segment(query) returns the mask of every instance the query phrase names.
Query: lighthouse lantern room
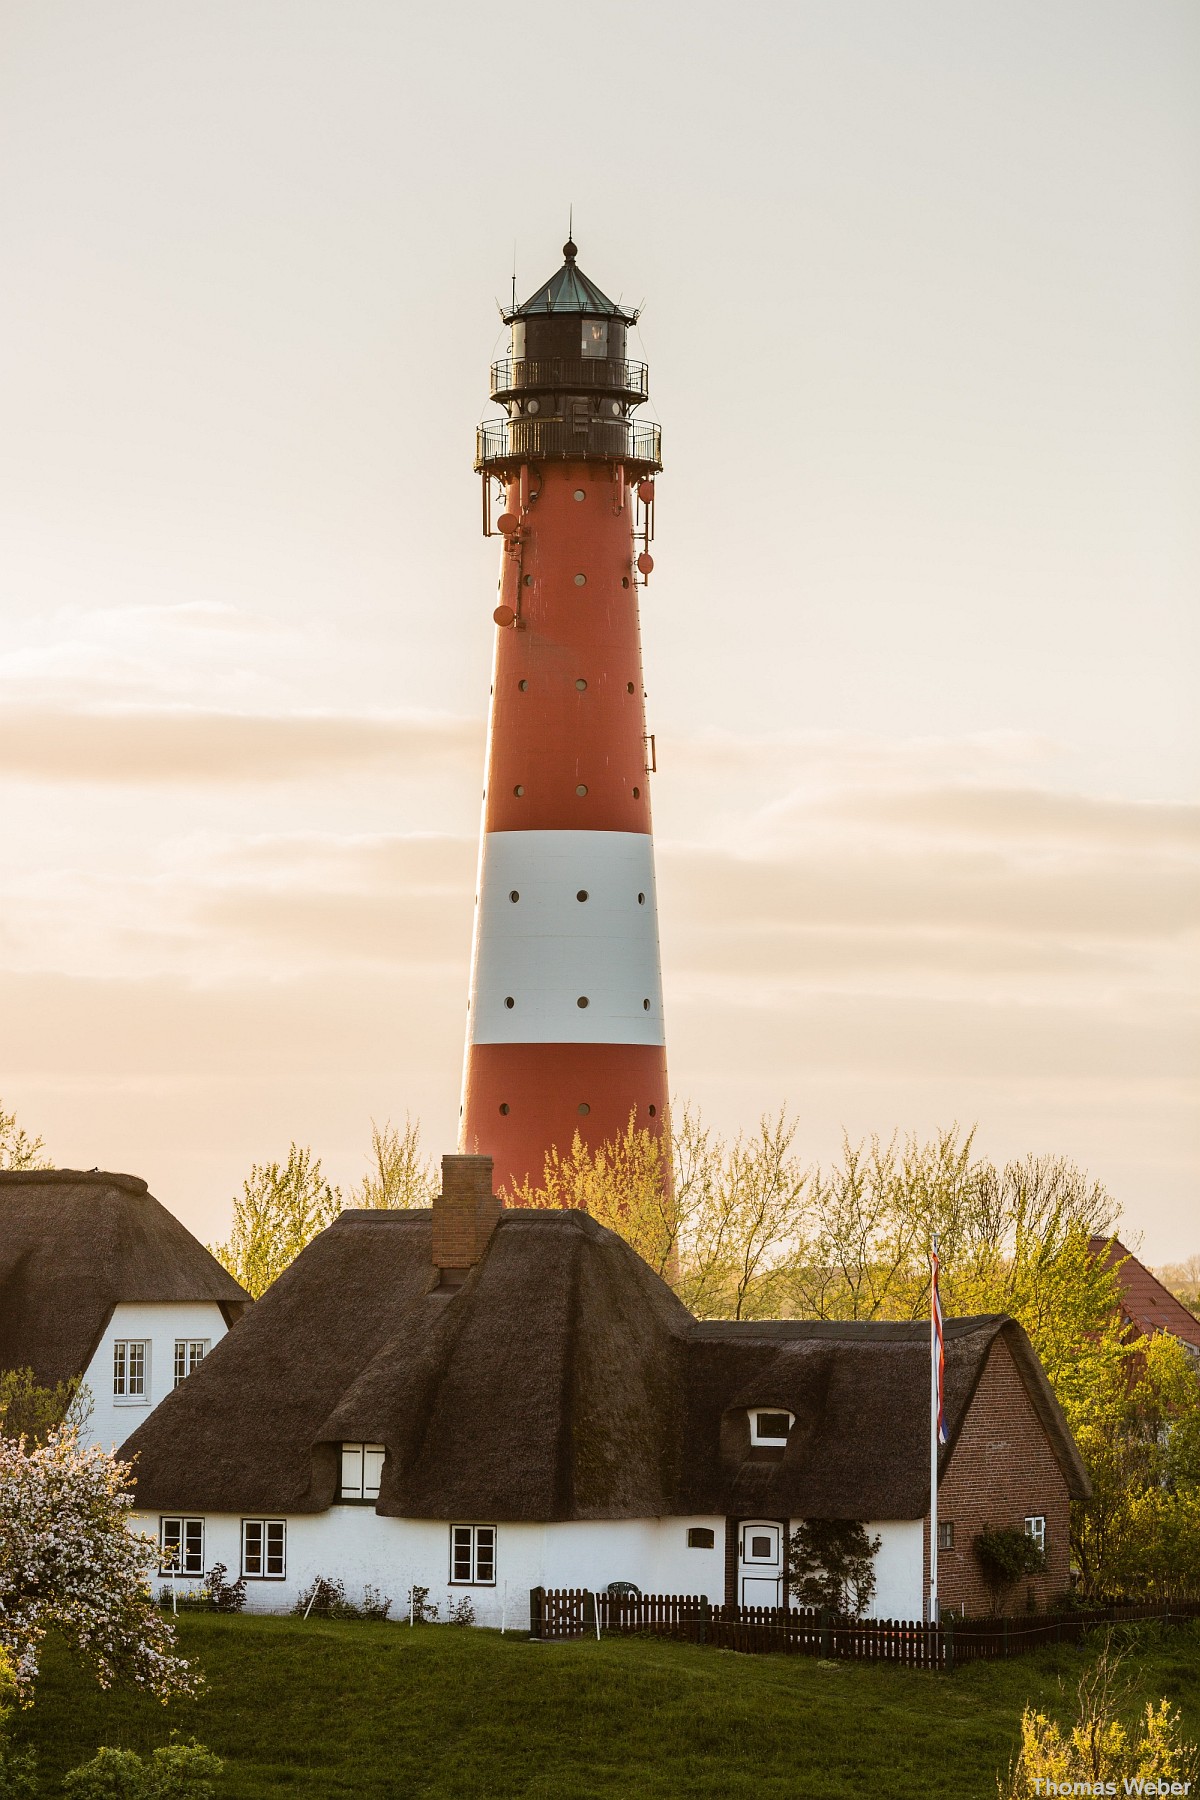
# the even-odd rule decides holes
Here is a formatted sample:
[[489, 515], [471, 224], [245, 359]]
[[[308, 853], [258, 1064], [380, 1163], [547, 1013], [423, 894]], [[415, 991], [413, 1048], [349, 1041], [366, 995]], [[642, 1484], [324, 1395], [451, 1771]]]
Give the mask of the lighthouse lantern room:
[[475, 466], [483, 478], [484, 530], [501, 538], [493, 675], [461, 1117], [461, 1149], [493, 1156], [500, 1186], [540, 1180], [547, 1151], [569, 1152], [575, 1132], [592, 1148], [623, 1133], [630, 1121], [658, 1132], [666, 1112], [667, 1086], [649, 787], [655, 756], [646, 729], [637, 599], [650, 572], [655, 474], [661, 466], [659, 428], [633, 417], [648, 393], [646, 364], [627, 359], [627, 332], [638, 313], [609, 300], [578, 268], [574, 243], [565, 244], [563, 267], [525, 303], [507, 310], [511, 354], [491, 366], [491, 393], [506, 415], [479, 426]]

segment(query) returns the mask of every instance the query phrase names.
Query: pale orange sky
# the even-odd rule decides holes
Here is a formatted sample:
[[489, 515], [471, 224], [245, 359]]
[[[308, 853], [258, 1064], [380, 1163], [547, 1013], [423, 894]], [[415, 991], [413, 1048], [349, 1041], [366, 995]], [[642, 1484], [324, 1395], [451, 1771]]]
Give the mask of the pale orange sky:
[[986, 1153], [1063, 1152], [1110, 1185], [1154, 1261], [1198, 1249], [1196, 599], [1200, 473], [1200, 18], [1191, 4], [872, 4], [556, 7], [545, 30], [479, 5], [239, 0], [194, 7], [29, 0], [0, 10], [0, 223], [8, 267], [0, 307], [0, 1096], [64, 1163], [133, 1169], [203, 1237], [218, 1234], [247, 1166], [308, 1141], [345, 1186], [361, 1172], [371, 1117], [420, 1115], [431, 1151], [454, 1147], [497, 558], [480, 535], [472, 447], [515, 247], [523, 293], [556, 267], [571, 201], [582, 267], [608, 292], [646, 303], [641, 332], [665, 448], [655, 572], [643, 609], [671, 1082], [725, 1129], [788, 1102], [814, 1160], [851, 1134], [975, 1122]]

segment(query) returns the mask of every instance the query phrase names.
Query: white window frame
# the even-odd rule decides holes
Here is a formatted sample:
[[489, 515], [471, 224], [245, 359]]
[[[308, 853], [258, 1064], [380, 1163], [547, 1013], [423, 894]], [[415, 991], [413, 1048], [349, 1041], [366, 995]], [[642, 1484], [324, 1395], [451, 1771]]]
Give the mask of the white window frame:
[[760, 1428], [760, 1418], [786, 1416], [788, 1420], [788, 1434], [795, 1425], [795, 1415], [781, 1407], [751, 1409], [750, 1416], [751, 1442], [752, 1447], [785, 1448], [788, 1441], [788, 1436], [764, 1435]]
[[385, 1445], [369, 1442], [342, 1442], [338, 1499], [343, 1504], [373, 1504], [378, 1500], [386, 1451]]
[[211, 1348], [211, 1340], [195, 1338], [176, 1338], [174, 1342], [174, 1372], [173, 1387], [177, 1387], [192, 1374]]
[[[159, 1572], [164, 1575], [201, 1576], [205, 1573], [205, 1519], [175, 1515], [160, 1517], [159, 1546]], [[167, 1554], [168, 1543], [176, 1543], [181, 1553], [177, 1564], [173, 1569]]]
[[[113, 1340], [113, 1398], [115, 1404], [132, 1405], [146, 1405], [150, 1400], [151, 1355], [151, 1341], [143, 1338], [119, 1338]], [[133, 1352], [140, 1352], [140, 1368], [137, 1377], [141, 1385], [135, 1389], [130, 1385], [135, 1378], [133, 1364], [139, 1360]]]
[[1040, 1553], [1044, 1556], [1046, 1552], [1046, 1519], [1044, 1515], [1027, 1515], [1024, 1520], [1025, 1534], [1034, 1541]]
[[[286, 1520], [267, 1518], [243, 1518], [241, 1522], [241, 1576], [248, 1580], [286, 1580], [286, 1545], [287, 1539]], [[278, 1545], [277, 1555], [272, 1555], [272, 1537]], [[260, 1568], [251, 1570], [250, 1562], [256, 1558]], [[258, 1548], [251, 1550], [249, 1546], [256, 1536]], [[278, 1567], [271, 1567], [272, 1561], [277, 1562]]]
[[[449, 1575], [450, 1585], [475, 1586], [495, 1586], [498, 1552], [498, 1531], [495, 1525], [457, 1523], [450, 1525], [449, 1544], [450, 1554]], [[479, 1572], [490, 1568], [490, 1574]], [[466, 1569], [466, 1574], [457, 1572]]]

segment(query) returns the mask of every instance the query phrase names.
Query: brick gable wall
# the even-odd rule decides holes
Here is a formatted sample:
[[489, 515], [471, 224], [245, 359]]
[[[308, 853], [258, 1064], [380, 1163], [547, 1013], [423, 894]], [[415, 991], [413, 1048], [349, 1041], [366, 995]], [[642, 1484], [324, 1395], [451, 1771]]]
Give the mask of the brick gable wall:
[[[939, 1523], [954, 1522], [954, 1548], [939, 1552], [939, 1598], [942, 1609], [975, 1616], [990, 1613], [993, 1597], [983, 1581], [971, 1544], [977, 1533], [989, 1528], [1023, 1528], [1026, 1516], [1040, 1514], [1046, 1517], [1047, 1568], [1042, 1574], [1024, 1578], [1004, 1601], [1004, 1611], [1026, 1611], [1030, 1592], [1040, 1610], [1069, 1586], [1069, 1497], [1065, 1478], [1005, 1342], [995, 1339], [965, 1421], [939, 1485]], [[928, 1585], [929, 1523], [925, 1520], [925, 1578]]]

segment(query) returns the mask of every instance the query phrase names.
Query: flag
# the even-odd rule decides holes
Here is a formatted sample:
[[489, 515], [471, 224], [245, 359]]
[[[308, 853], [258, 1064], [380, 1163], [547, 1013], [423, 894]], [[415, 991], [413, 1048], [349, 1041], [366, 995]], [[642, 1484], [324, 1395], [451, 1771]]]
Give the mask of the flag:
[[932, 1327], [931, 1350], [934, 1361], [933, 1385], [936, 1391], [936, 1426], [937, 1442], [944, 1445], [947, 1440], [944, 1409], [944, 1343], [943, 1320], [939, 1289], [939, 1276], [940, 1262], [935, 1238], [930, 1253], [931, 1279], [931, 1305]]

